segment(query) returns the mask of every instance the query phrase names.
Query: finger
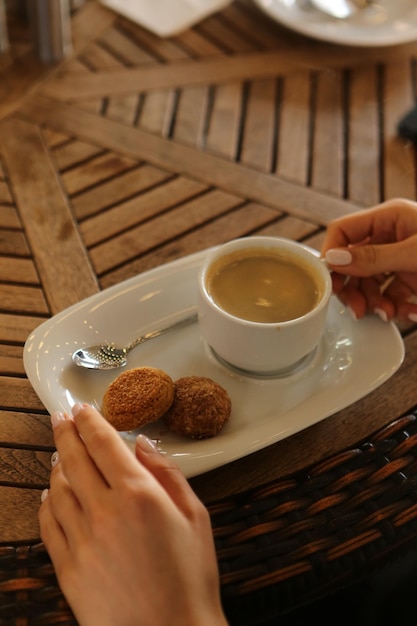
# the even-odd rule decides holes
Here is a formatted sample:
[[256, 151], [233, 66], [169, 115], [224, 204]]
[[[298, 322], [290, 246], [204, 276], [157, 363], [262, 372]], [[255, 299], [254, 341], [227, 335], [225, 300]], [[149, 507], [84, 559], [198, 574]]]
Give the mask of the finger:
[[[353, 244], [357, 244], [366, 240], [371, 236], [374, 227], [375, 213], [379, 214], [378, 218], [382, 226], [384, 204], [380, 204], [371, 210], [361, 210], [339, 219], [334, 220], [328, 224], [321, 250], [323, 256], [330, 248], [346, 247]], [[392, 212], [387, 214], [391, 229], [392, 219]]]
[[61, 561], [65, 560], [68, 553], [68, 543], [62, 528], [56, 518], [51, 507], [50, 494], [48, 495], [41, 505], [38, 514], [41, 538], [55, 566], [59, 566]]
[[[77, 405], [73, 410], [74, 423], [83, 443], [84, 449], [83, 460], [87, 463], [86, 456], [92, 461], [108, 486], [116, 488], [130, 477], [136, 480], [148, 478], [148, 473], [142, 470], [140, 466], [118, 433], [95, 408], [87, 405]], [[89, 498], [89, 490], [91, 486], [83, 484], [83, 468], [72, 467], [72, 471], [76, 474], [79, 489]]]
[[404, 301], [397, 303], [396, 311], [396, 318], [398, 321], [407, 322], [417, 323], [417, 305], [409, 302]]
[[413, 237], [397, 243], [373, 245], [364, 245], [355, 247], [331, 249], [326, 252], [325, 258], [331, 269], [343, 274], [348, 274], [354, 276], [370, 276], [381, 273], [401, 271], [417, 272], [417, 258], [415, 251], [417, 244], [417, 237]]
[[195, 509], [196, 504], [200, 502], [195, 494], [192, 490], [188, 482], [176, 464], [159, 452], [152, 442], [143, 435], [139, 435], [136, 440], [136, 457], [149, 471], [156, 479], [179, 509], [186, 515], [190, 515]]
[[[54, 427], [54, 436], [60, 462], [59, 464], [68, 481], [70, 486], [80, 503], [82, 508], [87, 511], [94, 507], [94, 497], [104, 489], [108, 489], [108, 486], [103, 476], [86, 448], [85, 444], [79, 434], [75, 423], [70, 419], [64, 419], [59, 422], [59, 425]], [[56, 423], [55, 414], [52, 417], [52, 423]], [[51, 481], [54, 474], [52, 472]]]
[[337, 272], [332, 272], [331, 275], [332, 285], [332, 289], [333, 293], [337, 295], [342, 290], [345, 285], [347, 280], [347, 276], [339, 273]]
[[402, 280], [399, 276], [395, 276], [391, 282], [387, 286], [384, 292], [385, 295], [395, 302], [406, 301], [414, 296], [414, 292], [407, 283]]
[[356, 245], [365, 241], [369, 238], [374, 243], [386, 243], [404, 239], [416, 230], [417, 214], [415, 202], [399, 199], [386, 201], [370, 209], [362, 210], [332, 221], [327, 227], [321, 251], [323, 256], [329, 249]]
[[410, 297], [417, 297], [417, 273], [411, 272], [412, 273], [406, 272], [397, 272], [396, 278], [406, 286], [410, 291]]
[[70, 486], [68, 481], [64, 475], [62, 464], [57, 464], [51, 473], [49, 494], [47, 499], [50, 511], [60, 528], [70, 549], [79, 543], [80, 538], [87, 533], [87, 524], [79, 501]]
[[366, 299], [368, 311], [376, 314], [385, 322], [394, 318], [395, 314], [395, 307], [390, 299], [382, 295], [379, 281], [373, 278], [366, 278], [361, 280], [361, 291], [364, 295]]
[[383, 294], [392, 301], [395, 311], [395, 316], [398, 321], [415, 321], [414, 317], [417, 309], [415, 298], [414, 290], [410, 288], [408, 284], [396, 277], [388, 286]]
[[338, 297], [343, 304], [350, 309], [352, 314], [355, 319], [359, 319], [365, 316], [367, 312], [367, 302], [365, 296], [361, 292], [354, 284], [349, 281], [338, 294]]

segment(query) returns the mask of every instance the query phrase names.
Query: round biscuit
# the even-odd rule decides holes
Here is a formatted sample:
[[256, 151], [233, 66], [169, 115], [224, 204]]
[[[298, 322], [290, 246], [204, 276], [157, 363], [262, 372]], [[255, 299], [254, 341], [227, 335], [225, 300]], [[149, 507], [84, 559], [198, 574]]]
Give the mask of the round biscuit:
[[122, 431], [133, 430], [155, 421], [164, 415], [171, 405], [174, 398], [174, 384], [170, 376], [162, 370], [151, 367], [138, 367], [126, 371], [119, 375], [108, 387], [103, 397], [102, 414], [117, 430]]
[[231, 411], [231, 400], [226, 390], [213, 380], [207, 377], [197, 376], [189, 376], [178, 379], [174, 384], [175, 390], [174, 401], [164, 417], [167, 427], [175, 433], [198, 439], [212, 437], [218, 434], [230, 417]]

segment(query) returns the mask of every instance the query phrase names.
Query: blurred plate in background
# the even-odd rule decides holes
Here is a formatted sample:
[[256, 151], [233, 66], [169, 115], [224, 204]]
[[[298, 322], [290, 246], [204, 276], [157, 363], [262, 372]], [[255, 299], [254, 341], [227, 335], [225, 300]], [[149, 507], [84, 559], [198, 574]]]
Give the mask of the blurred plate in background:
[[345, 45], [368, 47], [387, 46], [399, 44], [417, 40], [417, 0], [382, 0], [371, 7], [347, 19], [340, 19], [334, 18], [313, 7], [309, 0], [253, 0], [254, 3], [273, 19], [285, 26], [304, 35], [329, 42]]

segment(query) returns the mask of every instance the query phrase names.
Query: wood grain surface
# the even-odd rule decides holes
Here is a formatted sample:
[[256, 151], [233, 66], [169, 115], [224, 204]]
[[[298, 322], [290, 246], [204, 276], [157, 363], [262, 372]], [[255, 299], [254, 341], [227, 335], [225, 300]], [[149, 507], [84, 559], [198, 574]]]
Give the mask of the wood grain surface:
[[[291, 237], [319, 249], [327, 223], [332, 219], [397, 196], [416, 199], [416, 155], [414, 146], [397, 138], [397, 120], [415, 103], [417, 43], [383, 48], [349, 48], [307, 39], [268, 19], [250, 0], [236, 0], [227, 8], [179, 35], [164, 40], [91, 0], [72, 16], [73, 52], [62, 64], [43, 66], [31, 51], [28, 25], [17, 16], [10, 16], [11, 49], [0, 60], [0, 500], [0, 543], [35, 541], [39, 536], [37, 513], [41, 490], [48, 485], [53, 440], [48, 415], [25, 375], [22, 358], [24, 343], [34, 328], [70, 305], [144, 271], [233, 238], [255, 234]], [[386, 384], [346, 409], [288, 439], [190, 481], [206, 503], [295, 472], [360, 441], [417, 405], [417, 387], [414, 383], [417, 360], [417, 334], [413, 326], [401, 328], [407, 350], [404, 364]]]

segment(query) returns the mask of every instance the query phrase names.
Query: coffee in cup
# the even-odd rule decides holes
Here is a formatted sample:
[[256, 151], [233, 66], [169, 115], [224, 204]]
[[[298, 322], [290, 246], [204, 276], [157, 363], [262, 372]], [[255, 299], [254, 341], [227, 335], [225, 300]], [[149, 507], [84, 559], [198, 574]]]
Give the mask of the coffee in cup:
[[211, 265], [206, 277], [207, 292], [220, 308], [234, 316], [250, 321], [264, 323], [285, 322], [305, 315], [313, 309], [320, 300], [323, 288], [322, 281], [310, 264], [287, 251], [270, 248], [253, 247], [238, 249], [221, 257]]
[[201, 335], [217, 357], [234, 367], [251, 373], [270, 375], [292, 367], [298, 363], [316, 347], [323, 333], [331, 291], [331, 283], [329, 271], [313, 249], [291, 240], [277, 237], [247, 237], [229, 242], [215, 249], [207, 258], [199, 274], [198, 282], [199, 292], [198, 304]]

